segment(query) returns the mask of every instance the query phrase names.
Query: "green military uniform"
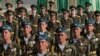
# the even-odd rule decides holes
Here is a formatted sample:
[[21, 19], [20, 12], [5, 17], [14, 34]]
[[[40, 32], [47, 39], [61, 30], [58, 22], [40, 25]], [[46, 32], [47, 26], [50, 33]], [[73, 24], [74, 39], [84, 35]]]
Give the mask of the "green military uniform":
[[43, 8], [45, 11], [46, 12], [41, 12], [39, 13], [40, 17], [46, 20], [50, 20], [49, 17], [49, 15], [47, 11], [46, 10], [45, 6], [42, 4], [40, 4], [41, 11]]
[[96, 30], [95, 28], [96, 37], [100, 38], [100, 19], [99, 21], [100, 17], [99, 19], [100, 15], [100, 11], [96, 10], [98, 11], [95, 11], [95, 16], [96, 20], [95, 25]]
[[71, 15], [70, 13], [69, 17], [72, 18], [73, 22], [81, 22], [80, 16], [79, 16], [75, 13], [74, 14], [73, 16], [72, 13], [77, 11], [76, 10], [76, 8], [73, 4], [71, 7], [70, 5]]
[[[87, 10], [87, 9], [83, 12], [87, 14], [88, 18], [90, 18], [94, 19], [94, 12], [92, 11], [89, 10], [91, 9]], [[86, 2], [85, 5], [86, 7], [90, 7], [92, 4], [88, 2]]]
[[[23, 6], [15, 8], [15, 11], [18, 16], [20, 14], [19, 10], [20, 12], [20, 8]], [[19, 4], [23, 4], [23, 1], [19, 0], [16, 1], [17, 5]]]
[[[57, 12], [53, 11], [49, 12], [50, 14], [50, 21], [48, 23], [48, 31], [51, 33], [52, 39], [54, 38], [56, 29], [61, 26], [61, 24], [59, 20], [57, 18]], [[56, 18], [51, 18], [54, 17]]]
[[[41, 16], [37, 14], [33, 15], [35, 14], [31, 14], [29, 17], [30, 19], [31, 24], [32, 22], [33, 32], [34, 34], [38, 29], [38, 20], [40, 17]], [[34, 5], [35, 4], [31, 5], [31, 10], [38, 10], [35, 8], [38, 8]]]
[[69, 18], [69, 15], [68, 18], [64, 18], [64, 14], [69, 14], [69, 11], [65, 9], [62, 9], [63, 14], [60, 20], [62, 27], [65, 28], [65, 29], [70, 31], [70, 27], [73, 22], [72, 18]]
[[83, 11], [83, 7], [80, 5], [77, 6], [79, 12], [80, 10], [82, 11], [77, 13], [79, 14], [76, 15], [80, 16], [82, 26], [83, 25], [85, 25], [85, 22], [87, 18], [87, 13], [86, 15]]

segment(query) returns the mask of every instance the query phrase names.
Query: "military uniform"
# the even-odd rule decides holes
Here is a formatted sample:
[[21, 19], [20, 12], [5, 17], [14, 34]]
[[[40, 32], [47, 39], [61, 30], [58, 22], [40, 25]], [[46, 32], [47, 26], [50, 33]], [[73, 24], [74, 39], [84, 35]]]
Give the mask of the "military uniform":
[[[57, 13], [55, 11], [51, 11], [50, 14], [50, 21], [48, 23], [48, 29], [51, 33], [55, 32], [56, 29], [61, 26], [61, 24], [59, 20], [57, 18]], [[51, 18], [54, 17], [55, 16], [55, 18]]]
[[[63, 44], [61, 48], [59, 44], [55, 44], [55, 52], [58, 53], [57, 56], [78, 56], [76, 55], [77, 52], [76, 52], [76, 49], [75, 46], [71, 45], [67, 43], [67, 44], [64, 46], [64, 48], [63, 48]], [[63, 50], [60, 49], [63, 48]]]
[[68, 18], [67, 20], [63, 18], [61, 20], [62, 27], [67, 28], [65, 29], [70, 29], [70, 27], [73, 22], [71, 18]]
[[[35, 40], [34, 35], [33, 36], [31, 32], [32, 30], [31, 27], [32, 29], [31, 23], [26, 21], [25, 23], [24, 21], [24, 31], [25, 31], [24, 35], [20, 37], [20, 45], [21, 49], [23, 52], [22, 51], [22, 56], [32, 56], [32, 55], [35, 50], [35, 42], [36, 44]], [[31, 30], [29, 30], [30, 28]], [[26, 31], [26, 29], [27, 29], [27, 30]], [[27, 32], [28, 31], [30, 32]]]
[[28, 37], [30, 38], [25, 38], [25, 36], [22, 36], [20, 40], [20, 45], [22, 52], [22, 56], [32, 56], [32, 54], [36, 51], [35, 48], [35, 41], [33, 36]]
[[[21, 55], [21, 51], [19, 47], [16, 43], [11, 40], [11, 36], [6, 35], [9, 37], [5, 37], [5, 35], [2, 36], [4, 37], [0, 37], [4, 39], [2, 39], [2, 43], [0, 43], [0, 56], [20, 56]], [[3, 29], [3, 32], [2, 33], [6, 32], [4, 30], [8, 30], [11, 34], [12, 30], [12, 28], [8, 25], [3, 25], [2, 29]], [[7, 31], [7, 33], [8, 33], [8, 32]]]
[[[92, 32], [89, 32], [88, 30], [91, 29], [91, 28], [88, 29], [87, 27], [88, 31], [87, 29], [87, 34], [86, 32], [85, 37], [87, 40], [88, 47], [87, 51], [88, 49], [87, 55], [90, 56], [97, 56], [97, 51], [98, 47], [99, 39], [98, 39], [93, 31], [93, 29], [92, 30]], [[89, 27], [90, 24], [91, 26], [91, 23], [94, 28], [94, 25], [96, 23], [92, 20], [90, 19], [86, 21], [86, 26]]]
[[[78, 22], [73, 23], [72, 28], [74, 30], [72, 32], [74, 32], [71, 38], [70, 38], [70, 43], [72, 43], [73, 45], [75, 45], [77, 51], [77, 56], [86, 56], [87, 55], [87, 41], [84, 38], [83, 36], [81, 36], [81, 31], [80, 30], [82, 30], [82, 26], [81, 23]], [[76, 34], [78, 32], [78, 34]], [[76, 32], [76, 31], [78, 31]], [[79, 29], [80, 28], [80, 29]]]
[[[34, 34], [37, 30], [38, 32], [38, 20], [40, 17], [40, 15], [36, 13], [34, 14], [36, 15], [32, 14], [29, 16], [30, 20], [31, 24], [32, 23], [33, 32]], [[31, 10], [38, 10], [35, 8], [38, 8], [34, 5], [31, 5]]]
[[20, 51], [19, 47], [15, 44], [14, 43], [6, 44], [5, 45], [4, 43], [0, 45], [0, 56], [20, 56]]
[[[92, 11], [85, 10], [84, 13], [86, 13], [89, 19], [90, 18], [94, 19], [94, 12]], [[92, 4], [88, 2], [86, 2], [85, 5], [86, 7], [90, 7]]]
[[[23, 36], [24, 32], [23, 33], [24, 22], [28, 21], [29, 23], [30, 21], [29, 17], [27, 17], [27, 15], [25, 15], [17, 18], [18, 20], [18, 36]], [[21, 10], [21, 12], [25, 12], [27, 14], [27, 12], [26, 8], [22, 7]]]
[[72, 37], [74, 38], [70, 40], [70, 44], [71, 42], [74, 46], [75, 45], [77, 51], [77, 55], [75, 56], [86, 56], [87, 54], [87, 41], [81, 36], [80, 35], [80, 39], [78, 39], [74, 37]]
[[45, 10], [46, 11], [42, 13], [42, 12], [39, 13], [40, 17], [46, 20], [50, 20], [49, 17], [49, 15], [47, 11], [46, 10], [45, 6], [42, 4], [40, 4], [40, 8]]

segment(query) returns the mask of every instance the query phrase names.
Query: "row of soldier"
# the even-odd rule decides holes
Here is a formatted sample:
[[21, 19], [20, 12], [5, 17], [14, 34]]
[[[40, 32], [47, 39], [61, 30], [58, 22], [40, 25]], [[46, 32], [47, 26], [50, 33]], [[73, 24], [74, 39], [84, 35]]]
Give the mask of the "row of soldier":
[[[100, 32], [100, 11], [94, 11], [96, 12], [90, 11], [90, 8], [91, 4], [87, 2], [85, 5], [86, 5], [86, 10], [84, 11], [83, 7], [79, 5], [77, 8], [74, 6], [70, 6], [70, 10], [64, 9], [62, 9], [62, 13], [58, 13], [52, 8], [55, 3], [51, 1], [49, 2], [51, 7], [50, 11], [49, 9], [48, 11], [45, 6], [42, 3], [40, 6], [40, 12], [41, 13], [37, 14], [37, 7], [34, 5], [30, 5], [32, 14], [30, 15], [29, 16], [26, 8], [22, 6], [23, 2], [19, 0], [18, 2], [17, 0], [17, 7], [19, 7], [15, 9], [15, 13], [12, 9], [13, 5], [11, 3], [7, 3], [6, 6], [7, 10], [8, 11], [4, 12], [4, 16], [0, 15], [0, 51], [0, 56], [100, 56], [99, 52], [100, 52]], [[2, 11], [1, 9], [0, 11]]]

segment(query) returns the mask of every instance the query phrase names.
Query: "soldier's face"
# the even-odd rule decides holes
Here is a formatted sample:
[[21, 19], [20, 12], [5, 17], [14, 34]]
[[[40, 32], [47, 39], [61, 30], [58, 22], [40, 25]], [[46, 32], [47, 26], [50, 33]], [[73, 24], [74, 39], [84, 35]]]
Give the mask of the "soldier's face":
[[35, 14], [36, 14], [37, 11], [35, 7], [33, 10], [32, 8], [32, 13]]
[[86, 27], [86, 29], [88, 32], [92, 32], [94, 30], [94, 26], [92, 24], [88, 24]]
[[40, 24], [40, 28], [43, 30], [47, 28], [47, 24], [45, 22], [41, 22]]
[[22, 3], [18, 3], [17, 6], [18, 8], [23, 6], [23, 4]]
[[60, 34], [59, 32], [59, 37], [58, 38], [61, 44], [62, 43], [66, 41], [68, 37], [66, 33], [65, 32], [61, 32]]
[[39, 49], [42, 50], [47, 49], [48, 46], [48, 42], [45, 40], [40, 40], [39, 43]]
[[100, 22], [100, 15], [96, 17], [96, 20]]
[[24, 12], [23, 10], [21, 13], [22, 16], [25, 16], [26, 14], [25, 10]]
[[66, 13], [63, 13], [64, 18], [68, 17], [69, 13], [68, 12], [64, 12]]
[[79, 13], [82, 13], [83, 12], [83, 8], [79, 8]]
[[10, 30], [3, 30], [3, 35], [4, 39], [9, 39], [11, 35], [12, 34], [8, 31]]
[[7, 10], [12, 10], [12, 6], [9, 5], [7, 8]]
[[89, 10], [90, 10], [90, 6], [86, 6], [86, 9]]
[[56, 15], [54, 14], [51, 15], [51, 20], [55, 20], [56, 19]]
[[76, 14], [77, 12], [76, 8], [75, 10], [74, 8], [72, 11], [71, 9], [71, 14]]
[[45, 12], [46, 8], [44, 7], [42, 7], [41, 10], [41, 12]]
[[82, 31], [81, 28], [77, 27], [78, 28], [74, 28], [74, 34], [76, 35], [80, 35], [81, 31]]
[[9, 21], [13, 21], [14, 16], [13, 15], [9, 15], [8, 18]]
[[27, 25], [26, 24], [24, 31], [25, 29], [25, 32], [26, 34], [31, 32], [32, 30], [31, 26]]

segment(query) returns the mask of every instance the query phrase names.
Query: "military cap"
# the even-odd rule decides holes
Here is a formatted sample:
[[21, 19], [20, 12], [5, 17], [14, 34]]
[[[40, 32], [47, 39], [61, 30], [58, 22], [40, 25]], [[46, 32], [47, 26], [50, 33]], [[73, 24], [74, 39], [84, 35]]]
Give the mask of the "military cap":
[[23, 1], [21, 0], [17, 0], [16, 3], [19, 4], [23, 4]]
[[75, 22], [72, 24], [72, 28], [82, 28], [82, 26], [80, 22]]
[[12, 30], [11, 26], [7, 25], [3, 25], [2, 29], [5, 30], [10, 30], [8, 31], [12, 32]]
[[44, 4], [40, 4], [40, 8], [45, 8], [45, 5]]
[[32, 26], [32, 25], [29, 21], [25, 21], [24, 24], [25, 27], [27, 25]]
[[14, 6], [10, 3], [6, 3], [5, 5], [6, 7], [11, 6], [12, 7]]
[[76, 9], [76, 6], [72, 5], [68, 8], [72, 9]]
[[68, 12], [69, 14], [69, 10], [68, 10], [64, 8], [60, 10], [64, 13]]
[[44, 18], [40, 18], [38, 19], [38, 23], [39, 23], [43, 22], [48, 23], [48, 21], [43, 19]]
[[7, 12], [6, 10], [6, 15], [14, 15], [14, 11], [10, 10], [8, 10]]
[[49, 1], [50, 4], [56, 4], [52, 1]]
[[95, 16], [100, 16], [100, 11], [98, 10], [97, 10], [94, 12]]
[[27, 12], [27, 9], [25, 7], [21, 7], [20, 10], [20, 12]]
[[58, 27], [56, 30], [56, 33], [60, 33], [64, 32], [65, 33], [69, 36], [69, 31], [66, 29], [62, 27]]
[[48, 37], [47, 34], [43, 33], [41, 33], [40, 35], [39, 33], [38, 40], [44, 40], [48, 41]]
[[93, 19], [89, 19], [87, 20], [86, 21], [86, 25], [91, 24], [93, 24], [94, 26], [95, 22]]
[[88, 6], [93, 5], [91, 3], [87, 2], [86, 1], [85, 6]]
[[77, 8], [79, 9], [84, 7], [82, 5], [78, 5]]
[[36, 5], [32, 4], [30, 7], [32, 8], [30, 9], [36, 9], [37, 8]]
[[52, 17], [53, 15], [57, 16], [57, 12], [55, 11], [50, 11], [49, 13]]

